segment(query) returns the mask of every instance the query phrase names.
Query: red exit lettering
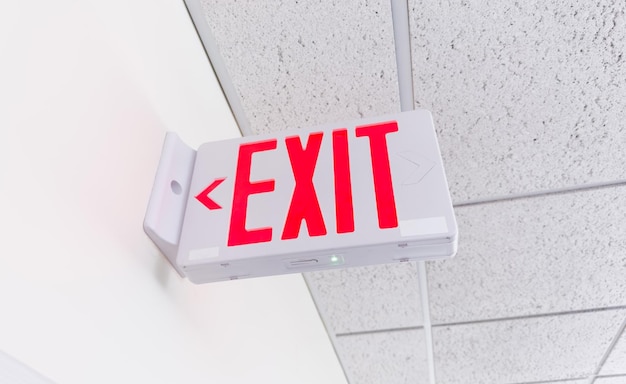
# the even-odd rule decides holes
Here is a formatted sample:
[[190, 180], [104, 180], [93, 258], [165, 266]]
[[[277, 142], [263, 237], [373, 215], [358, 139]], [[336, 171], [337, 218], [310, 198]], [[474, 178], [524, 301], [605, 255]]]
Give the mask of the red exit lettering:
[[355, 132], [357, 137], [368, 137], [370, 142], [370, 149], [374, 184], [378, 218], [380, 228], [394, 228], [398, 226], [397, 215], [390, 168], [388, 152], [385, 134], [398, 131], [397, 122], [392, 122], [375, 125], [365, 126], [357, 128]]
[[244, 144], [240, 145], [236, 172], [230, 224], [228, 242], [228, 246], [232, 246], [255, 243], [268, 242], [272, 240], [272, 228], [263, 228], [251, 230], [246, 230], [245, 225], [248, 202], [248, 198], [251, 194], [255, 194], [273, 191], [275, 186], [275, 179], [253, 182], [249, 181], [252, 161], [252, 153], [276, 149], [277, 143], [276, 139], [266, 141]]
[[[282, 240], [298, 239], [302, 222], [306, 222], [308, 233], [311, 237], [327, 235], [327, 231], [322, 211], [319, 204], [313, 178], [324, 134], [323, 132], [310, 133], [305, 144], [299, 136], [285, 137], [285, 144], [293, 173], [295, 184], [281, 237]], [[227, 245], [232, 246], [268, 242], [273, 239], [273, 231], [271, 227], [246, 230], [246, 219], [248, 207], [248, 197], [254, 194], [269, 193], [275, 190], [275, 180], [250, 181], [250, 177], [253, 153], [276, 150], [277, 146], [277, 139], [242, 144], [239, 149], [235, 180]], [[387, 144], [387, 134], [399, 131], [396, 121], [356, 127], [354, 136], [368, 138], [379, 229], [397, 228], [398, 223]], [[355, 227], [347, 129], [337, 129], [332, 132], [333, 163], [335, 198], [336, 233], [341, 234], [354, 232]], [[208, 197], [208, 193], [224, 180], [220, 178], [195, 197], [210, 209], [221, 208]]]
[[293, 239], [298, 237], [302, 221], [306, 221], [309, 236], [323, 236], [327, 233], [324, 221], [312, 180], [322, 140], [323, 132], [310, 134], [306, 148], [301, 147], [300, 136], [288, 137], [285, 141], [295, 181], [295, 185], [281, 240]]

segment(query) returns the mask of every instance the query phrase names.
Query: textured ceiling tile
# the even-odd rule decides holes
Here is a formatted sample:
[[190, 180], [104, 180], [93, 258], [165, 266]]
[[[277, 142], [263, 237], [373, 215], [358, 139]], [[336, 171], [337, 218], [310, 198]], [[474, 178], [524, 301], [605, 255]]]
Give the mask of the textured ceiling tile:
[[[614, 347], [609, 356], [607, 360], [603, 366], [600, 372], [601, 375], [609, 375], [622, 374], [626, 375], [626, 331], [624, 331], [621, 336], [617, 343]], [[626, 383], [626, 377], [621, 379]]]
[[[560, 381], [553, 383], [556, 384], [588, 384], [588, 379], [581, 379], [579, 380], [558, 380]], [[530, 384], [538, 384], [535, 382], [533, 383], [527, 383]]]
[[[588, 384], [588, 379], [581, 379], [577, 380], [559, 380], [552, 383], [555, 384]], [[529, 383], [518, 383], [521, 384], [539, 384], [538, 382], [531, 382]], [[541, 384], [553, 384], [551, 383], [553, 382], [547, 382], [549, 383], [542, 382]]]
[[593, 182], [626, 179], [626, 150], [626, 120], [622, 118], [626, 107], [626, 1], [601, 0], [591, 3], [574, 0], [522, 1], [439, 0], [435, 1], [409, 0], [410, 7], [415, 104], [433, 112], [452, 195], [456, 202], [479, 198], [555, 188]]
[[597, 378], [594, 382], [593, 384], [626, 384], [626, 375], [622, 376], [614, 377], [607, 377]]
[[386, 0], [372, 1], [364, 0], [311, 2], [307, 1], [251, 1], [237, 2], [210, 0], [202, 0], [207, 22], [211, 28], [253, 130], [258, 133], [291, 128], [311, 126], [365, 116], [373, 116], [400, 111], [390, 3]]
[[346, 269], [311, 272], [305, 274], [306, 281], [314, 295], [318, 309], [324, 318], [327, 324], [334, 333], [344, 333], [415, 326], [422, 325], [422, 315], [416, 266], [412, 263], [398, 263], [392, 264], [352, 268]]
[[615, 187], [595, 190], [538, 197], [456, 208], [460, 236], [458, 253], [454, 259], [427, 263], [431, 318], [436, 324], [595, 308], [626, 305], [626, 193], [626, 187]]
[[426, 350], [423, 329], [406, 331], [388, 332], [337, 337], [335, 345], [339, 357], [351, 383], [356, 384], [403, 384], [407, 383], [420, 384], [428, 384], [428, 368]]
[[502, 384], [580, 378], [592, 375], [626, 314], [626, 310], [608, 310], [604, 311], [555, 316], [437, 327], [433, 327], [433, 336], [437, 380], [437, 384], [496, 383]]

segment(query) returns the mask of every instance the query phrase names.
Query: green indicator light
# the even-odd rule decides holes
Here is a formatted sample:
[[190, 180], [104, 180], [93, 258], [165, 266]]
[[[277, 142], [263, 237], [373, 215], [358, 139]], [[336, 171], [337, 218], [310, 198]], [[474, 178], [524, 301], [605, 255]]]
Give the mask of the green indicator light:
[[338, 261], [339, 259], [336, 255], [332, 255], [334, 256], [331, 256], [331, 262], [334, 263]]

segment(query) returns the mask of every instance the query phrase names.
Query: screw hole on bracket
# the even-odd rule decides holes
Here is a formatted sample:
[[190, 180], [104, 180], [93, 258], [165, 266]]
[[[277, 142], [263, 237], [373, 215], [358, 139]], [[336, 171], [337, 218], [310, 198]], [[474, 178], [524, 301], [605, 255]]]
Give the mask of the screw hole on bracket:
[[179, 195], [182, 193], [182, 187], [176, 180], [172, 180], [170, 184], [171, 189], [174, 194]]

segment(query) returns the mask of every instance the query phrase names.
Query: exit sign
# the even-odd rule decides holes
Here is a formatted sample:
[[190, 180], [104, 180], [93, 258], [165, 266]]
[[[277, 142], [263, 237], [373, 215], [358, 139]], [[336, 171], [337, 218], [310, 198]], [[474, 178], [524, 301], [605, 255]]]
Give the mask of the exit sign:
[[398, 114], [306, 129], [290, 130], [272, 134], [203, 144], [192, 159], [191, 175], [181, 182], [172, 179], [169, 187], [185, 201], [175, 253], [168, 255], [179, 271], [196, 283], [334, 268], [450, 257], [456, 252], [457, 228], [431, 116], [427, 110], [417, 110]]

